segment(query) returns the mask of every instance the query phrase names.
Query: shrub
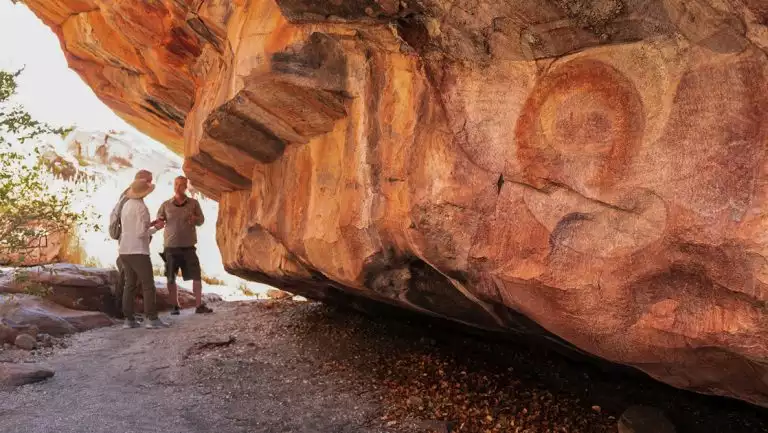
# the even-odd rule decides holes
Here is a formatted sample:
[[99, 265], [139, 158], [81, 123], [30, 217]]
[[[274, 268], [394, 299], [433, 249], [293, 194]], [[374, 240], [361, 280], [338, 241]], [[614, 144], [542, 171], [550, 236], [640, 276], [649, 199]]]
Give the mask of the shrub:
[[[49, 235], [60, 234], [89, 223], [91, 216], [85, 212], [76, 212], [71, 209], [76, 189], [67, 187], [52, 189], [46, 176], [51, 170], [49, 161], [44, 158], [38, 146], [34, 144], [35, 139], [51, 133], [64, 137], [73, 129], [54, 127], [36, 120], [21, 106], [10, 102], [11, 97], [16, 93], [17, 85], [16, 79], [21, 71], [13, 73], [0, 70], [0, 255], [17, 257], [18, 261], [23, 262], [25, 253], [37, 248], [41, 241]], [[30, 152], [22, 153], [14, 150], [14, 144], [28, 145]], [[93, 224], [90, 228], [99, 229]]]

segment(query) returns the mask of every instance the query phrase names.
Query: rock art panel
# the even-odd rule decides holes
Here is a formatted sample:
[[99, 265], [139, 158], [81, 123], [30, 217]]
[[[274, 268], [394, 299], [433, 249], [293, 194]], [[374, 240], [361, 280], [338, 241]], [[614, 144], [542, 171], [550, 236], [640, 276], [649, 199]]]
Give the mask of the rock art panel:
[[198, 0], [194, 1], [30, 0], [26, 3], [58, 34], [70, 64], [113, 111], [185, 156], [184, 170], [199, 190], [219, 201], [218, 240], [226, 268], [233, 273], [315, 299], [369, 308], [373, 305], [401, 308], [492, 331], [531, 336], [563, 348], [631, 366], [671, 385], [768, 406], [766, 308], [768, 273], [768, 194], [765, 151], [768, 137], [768, 11], [760, 0], [676, 0], [420, 1]]

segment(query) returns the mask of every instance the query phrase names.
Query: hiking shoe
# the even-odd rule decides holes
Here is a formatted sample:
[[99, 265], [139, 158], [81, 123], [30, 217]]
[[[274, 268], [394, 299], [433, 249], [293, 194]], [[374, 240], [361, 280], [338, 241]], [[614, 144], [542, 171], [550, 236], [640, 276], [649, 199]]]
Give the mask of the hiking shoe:
[[126, 319], [124, 320], [123, 329], [127, 329], [138, 328], [139, 326], [138, 322], [135, 320], [130, 319]]
[[213, 311], [212, 309], [208, 307], [204, 304], [202, 304], [196, 308], [195, 311], [196, 314], [203, 314], [212, 313]]
[[168, 328], [169, 326], [170, 325], [164, 322], [159, 319], [153, 319], [155, 320], [150, 320], [146, 321], [145, 326], [145, 328], [150, 329], [157, 329]]
[[180, 308], [178, 305], [174, 305], [172, 310], [170, 314], [173, 315], [180, 315]]

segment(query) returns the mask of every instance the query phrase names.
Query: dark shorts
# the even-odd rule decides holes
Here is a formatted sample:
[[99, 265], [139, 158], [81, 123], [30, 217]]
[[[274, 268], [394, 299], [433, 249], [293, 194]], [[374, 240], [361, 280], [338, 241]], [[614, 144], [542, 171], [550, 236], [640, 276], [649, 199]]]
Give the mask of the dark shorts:
[[181, 270], [183, 280], [186, 281], [192, 280], [197, 281], [201, 280], [201, 269], [198, 257], [194, 246], [189, 248], [167, 248], [161, 255], [165, 261], [165, 274], [167, 278], [167, 283], [174, 284], [179, 271]]

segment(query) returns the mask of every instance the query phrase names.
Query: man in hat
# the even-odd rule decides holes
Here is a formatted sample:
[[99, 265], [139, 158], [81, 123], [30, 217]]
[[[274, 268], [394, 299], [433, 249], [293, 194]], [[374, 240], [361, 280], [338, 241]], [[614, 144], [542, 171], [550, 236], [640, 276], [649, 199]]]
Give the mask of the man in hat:
[[126, 192], [127, 200], [123, 206], [120, 216], [121, 220], [121, 232], [119, 242], [119, 253], [125, 275], [125, 285], [123, 295], [123, 311], [125, 318], [124, 328], [134, 328], [139, 326], [134, 317], [134, 300], [137, 284], [141, 285], [143, 292], [143, 300], [146, 320], [145, 327], [152, 329], [169, 326], [158, 318], [156, 303], [156, 292], [149, 248], [150, 236], [166, 226], [162, 220], [150, 221], [150, 214], [143, 199], [154, 190], [155, 185], [143, 179], [134, 181]]
[[176, 279], [179, 269], [185, 281], [192, 280], [193, 290], [196, 303], [195, 312], [199, 314], [212, 313], [211, 309], [202, 302], [202, 273], [196, 250], [197, 237], [196, 232], [197, 227], [203, 224], [205, 220], [199, 201], [186, 195], [188, 184], [187, 177], [179, 176], [174, 180], [174, 196], [162, 204], [157, 214], [158, 220], [164, 221], [167, 225], [164, 235], [164, 252], [160, 255], [166, 261], [166, 275], [170, 298], [174, 306], [171, 314], [179, 315], [178, 294]]
[[[114, 306], [116, 315], [119, 319], [122, 315], [122, 301], [125, 283], [125, 274], [124, 267], [119, 255], [118, 256], [116, 262], [118, 273], [118, 279], [115, 288], [115, 304]], [[153, 175], [149, 170], [141, 169], [135, 175], [134, 180], [143, 180], [148, 183], [151, 184], [153, 180]], [[118, 202], [124, 200], [129, 188], [126, 188], [121, 194]]]

